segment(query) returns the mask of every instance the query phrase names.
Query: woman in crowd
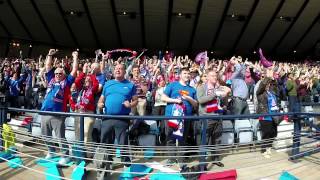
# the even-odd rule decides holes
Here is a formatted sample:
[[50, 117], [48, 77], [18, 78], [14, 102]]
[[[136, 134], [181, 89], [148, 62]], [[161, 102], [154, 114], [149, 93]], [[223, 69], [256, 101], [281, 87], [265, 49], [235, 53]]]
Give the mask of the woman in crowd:
[[[74, 84], [75, 84], [77, 92], [78, 92], [76, 100], [75, 107], [76, 112], [90, 114], [94, 114], [94, 113], [96, 109], [95, 100], [95, 96], [98, 91], [99, 83], [97, 79], [93, 75], [89, 74], [90, 70], [88, 65], [86, 62], [83, 67], [83, 72], [80, 73], [77, 77]], [[94, 118], [90, 117], [85, 117], [84, 120], [84, 142], [91, 142], [92, 140], [92, 133], [94, 122]], [[80, 117], [76, 117], [75, 126], [75, 133], [78, 141], [80, 138]]]
[[[277, 90], [275, 84], [273, 80], [273, 71], [269, 69], [270, 70], [267, 70], [266, 76], [261, 82], [256, 92], [258, 101], [257, 112], [255, 113], [260, 114], [271, 114], [279, 111], [278, 103], [276, 94]], [[277, 135], [277, 126], [276, 117], [266, 116], [265, 117], [261, 117], [259, 118], [260, 122], [260, 126], [262, 133], [262, 140], [266, 140], [268, 141], [262, 143], [261, 150], [265, 158], [270, 158], [271, 156], [271, 150], [274, 139]]]
[[[165, 108], [167, 104], [166, 102], [162, 101], [162, 97], [166, 86], [166, 81], [164, 77], [164, 76], [159, 75], [157, 78], [157, 86], [155, 90], [154, 99], [155, 103], [153, 108], [152, 115], [158, 116], [162, 116], [165, 115]], [[160, 142], [163, 146], [165, 143], [165, 138], [166, 140], [165, 133], [165, 121], [158, 121], [158, 125], [160, 128]]]

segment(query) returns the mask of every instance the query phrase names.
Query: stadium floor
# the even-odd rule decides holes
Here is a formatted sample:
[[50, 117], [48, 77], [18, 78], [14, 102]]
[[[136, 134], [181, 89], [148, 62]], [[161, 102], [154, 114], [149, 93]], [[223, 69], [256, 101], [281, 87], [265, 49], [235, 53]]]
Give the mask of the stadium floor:
[[[224, 156], [222, 160], [225, 166], [221, 167], [209, 165], [209, 170], [213, 172], [217, 172], [225, 170], [236, 169], [238, 175], [238, 179], [248, 180], [249, 179], [278, 179], [280, 175], [283, 171], [287, 171], [300, 179], [306, 179], [315, 180], [320, 179], [320, 152], [303, 158], [300, 158], [298, 162], [294, 162], [288, 161], [288, 154], [285, 152], [279, 152], [273, 151], [272, 157], [269, 159], [265, 159], [261, 154], [258, 149], [252, 149], [246, 148], [241, 150], [235, 150], [229, 155]], [[23, 168], [13, 169], [7, 166], [7, 162], [2, 162], [0, 165], [0, 180], [36, 180], [46, 179], [44, 174], [42, 174]], [[28, 167], [39, 171], [44, 172], [46, 169], [36, 164], [34, 157], [30, 157], [26, 155], [21, 155], [24, 165]], [[45, 155], [40, 151], [36, 151], [25, 146], [20, 146], [18, 151], [37, 157], [42, 157]], [[75, 165], [67, 168], [60, 168], [60, 174], [64, 177], [71, 178], [71, 174]], [[96, 174], [95, 171], [87, 171], [87, 180], [95, 179]], [[109, 179], [119, 179], [119, 174], [113, 173]], [[150, 162], [156, 161], [160, 161], [164, 162], [164, 160], [151, 159]], [[115, 170], [121, 171], [124, 169], [122, 168], [115, 168]], [[145, 162], [145, 160], [141, 159], [137, 162]], [[88, 163], [88, 167], [92, 167], [92, 163]], [[195, 160], [191, 160], [192, 162], [197, 163]], [[309, 146], [314, 148], [314, 144]], [[32, 145], [32, 147], [37, 147], [36, 145]], [[311, 148], [305, 147], [305, 150]], [[178, 167], [172, 167], [173, 169]]]

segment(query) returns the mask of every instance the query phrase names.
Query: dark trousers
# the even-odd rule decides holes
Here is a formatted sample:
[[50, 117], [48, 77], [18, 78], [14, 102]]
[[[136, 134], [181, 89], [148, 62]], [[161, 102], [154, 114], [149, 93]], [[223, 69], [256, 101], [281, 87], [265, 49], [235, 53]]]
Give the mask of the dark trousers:
[[[20, 96], [9, 96], [8, 99], [8, 105], [9, 107], [20, 108], [19, 97]], [[13, 117], [18, 116], [19, 113], [17, 112], [12, 112], [10, 113]]]
[[[165, 120], [159, 120], [161, 121], [157, 121], [157, 124], [160, 130], [160, 143], [161, 145], [165, 145], [166, 136], [165, 133], [165, 125], [167, 121]], [[152, 110], [152, 115], [157, 116], [161, 116], [165, 115], [165, 107], [167, 106], [154, 106]]]
[[249, 114], [250, 114], [249, 108], [246, 100], [241, 100], [237, 98], [233, 98], [232, 101], [232, 107], [231, 111], [233, 115]]
[[24, 108], [27, 109], [32, 109], [33, 96], [32, 95], [32, 88], [30, 87], [25, 90], [24, 104]]
[[[273, 121], [261, 120], [263, 121], [259, 121], [262, 135], [262, 140], [270, 139], [271, 138], [275, 138], [277, 135], [277, 124], [272, 120]], [[271, 147], [272, 147], [272, 145], [273, 141], [269, 140], [271, 141], [263, 142], [261, 148], [263, 153], [264, 151], [265, 153], [265, 149]]]
[[165, 127], [166, 141], [167, 151], [171, 153], [167, 153], [168, 156], [172, 156], [173, 157], [167, 159], [176, 160], [179, 162], [183, 162], [187, 159], [184, 157], [177, 157], [180, 156], [191, 156], [190, 152], [180, 152], [183, 151], [187, 151], [187, 149], [183, 149], [180, 147], [178, 146], [183, 146], [194, 145], [193, 126], [193, 122], [184, 120], [183, 123], [183, 136], [180, 140], [176, 140], [173, 136], [174, 129], [168, 126], [167, 121], [165, 121]]
[[[294, 123], [294, 127], [293, 142], [292, 151], [292, 155], [295, 155], [299, 153], [300, 140], [301, 126], [301, 120], [298, 116], [294, 115], [296, 116], [291, 117]], [[299, 101], [297, 97], [298, 96], [288, 96], [289, 104], [289, 112], [301, 112], [301, 106]]]
[[254, 84], [247, 84], [249, 96], [249, 98], [252, 97], [253, 99], [254, 88]]
[[96, 119], [93, 126], [92, 135], [92, 141], [97, 143], [101, 143], [100, 136], [101, 138], [101, 126], [102, 120], [97, 118]]
[[[172, 135], [174, 131], [174, 129], [168, 126], [167, 121], [165, 121], [165, 127], [166, 141], [167, 151], [171, 153], [167, 153], [168, 156], [173, 156], [169, 158], [167, 159], [176, 160], [179, 162], [182, 162], [183, 160], [183, 158], [181, 157], [177, 157], [175, 158], [174, 156], [181, 156], [185, 153], [181, 153], [181, 148], [178, 147], [180, 146], [184, 146], [185, 142], [185, 139], [179, 141], [172, 137]], [[178, 141], [178, 145], [177, 147], [177, 143]]]
[[[124, 120], [119, 120], [109, 119], [107, 120], [103, 120], [101, 124], [101, 138], [100, 136], [101, 143], [112, 144], [114, 143], [113, 135], [113, 131], [115, 134], [115, 138], [116, 138], [119, 145], [128, 145], [128, 137], [127, 132], [129, 125], [128, 121]], [[123, 155], [121, 159], [124, 161], [129, 161], [129, 158], [125, 155], [129, 154], [127, 152], [125, 153], [121, 153], [121, 155]]]

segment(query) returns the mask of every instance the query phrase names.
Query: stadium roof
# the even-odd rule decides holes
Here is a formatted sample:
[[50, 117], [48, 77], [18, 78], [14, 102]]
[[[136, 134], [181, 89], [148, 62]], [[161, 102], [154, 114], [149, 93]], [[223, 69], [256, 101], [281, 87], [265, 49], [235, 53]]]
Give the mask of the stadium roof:
[[310, 53], [316, 47], [320, 37], [319, 11], [320, 7], [319, 0], [0, 0], [0, 55], [15, 53], [12, 49], [13, 42], [19, 43], [19, 47], [30, 54], [36, 54], [46, 52], [49, 47], [60, 46], [77, 48], [88, 50], [100, 48], [105, 49], [128, 47], [135, 49], [141, 48], [156, 49], [170, 49], [183, 52], [190, 50], [194, 52], [206, 49], [218, 55], [223, 55], [236, 53], [245, 55], [251, 54], [259, 47], [263, 48], [269, 54], [289, 55], [293, 53]]

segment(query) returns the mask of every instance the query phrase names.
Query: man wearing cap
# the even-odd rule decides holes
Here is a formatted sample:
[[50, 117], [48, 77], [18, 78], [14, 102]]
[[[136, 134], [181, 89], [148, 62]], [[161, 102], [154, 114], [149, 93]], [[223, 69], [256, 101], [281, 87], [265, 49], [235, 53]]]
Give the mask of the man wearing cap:
[[[76, 51], [72, 53], [73, 61], [73, 65], [71, 73], [67, 76], [62, 68], [53, 68], [52, 56], [56, 53], [56, 50], [50, 49], [46, 59], [46, 79], [48, 86], [45, 98], [41, 108], [42, 111], [63, 112], [67, 112], [67, 104], [68, 98], [67, 98], [70, 92], [70, 87], [75, 79], [78, 67], [78, 52]], [[65, 139], [65, 117], [48, 115], [41, 115], [41, 127], [42, 135], [48, 137], [52, 137], [52, 131], [54, 130], [56, 137], [60, 140]], [[59, 152], [62, 152], [62, 157], [59, 161], [59, 165], [64, 165], [68, 163], [70, 159], [65, 156], [68, 154], [68, 147], [66, 144], [62, 144], [63, 149]], [[45, 159], [51, 159], [54, 155], [54, 150], [55, 152], [54, 144], [50, 142], [50, 139], [46, 139], [45, 141], [48, 147], [49, 151]]]

